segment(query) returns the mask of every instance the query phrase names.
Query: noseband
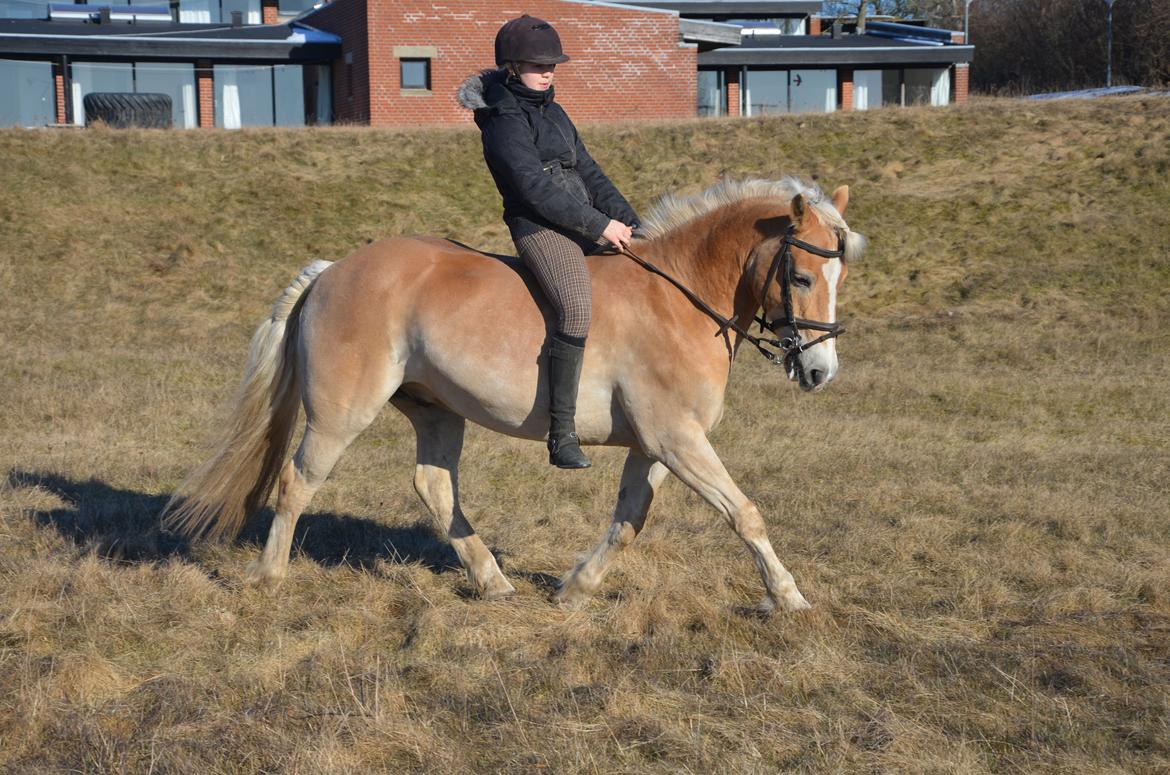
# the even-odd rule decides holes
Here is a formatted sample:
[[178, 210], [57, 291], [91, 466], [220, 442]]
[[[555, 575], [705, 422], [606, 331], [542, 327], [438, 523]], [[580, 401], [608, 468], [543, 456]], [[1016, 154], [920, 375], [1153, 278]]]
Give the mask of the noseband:
[[[680, 282], [626, 248], [618, 248], [645, 269], [668, 280], [701, 310], [719, 324], [716, 336], [725, 336], [728, 329], [733, 330], [756, 347], [767, 360], [777, 365], [785, 365], [790, 371], [796, 369], [795, 359], [804, 351], [827, 340], [837, 337], [846, 330], [837, 322], [829, 323], [798, 318], [794, 315], [791, 289], [794, 273], [794, 261], [790, 250], [794, 246], [820, 257], [842, 259], [845, 253], [844, 237], [839, 237], [838, 250], [826, 250], [798, 239], [794, 235], [796, 226], [790, 225], [783, 238], [783, 247], [773, 259], [761, 292], [763, 313], [754, 319], [760, 326], [761, 333], [767, 330], [779, 338], [772, 339], [755, 336], [737, 324], [738, 314], [726, 319]], [[784, 317], [767, 321], [766, 297], [772, 282], [779, 282], [784, 306]], [[820, 336], [806, 343], [799, 332], [801, 328], [825, 332]], [[776, 348], [781, 352], [772, 351], [769, 347]]]

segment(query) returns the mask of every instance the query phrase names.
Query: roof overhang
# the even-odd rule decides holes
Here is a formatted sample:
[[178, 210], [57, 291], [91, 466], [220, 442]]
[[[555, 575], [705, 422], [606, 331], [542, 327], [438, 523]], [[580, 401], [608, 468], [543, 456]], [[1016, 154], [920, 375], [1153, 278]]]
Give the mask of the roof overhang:
[[904, 46], [827, 47], [731, 48], [718, 49], [698, 54], [698, 66], [775, 66], [779, 67], [806, 66], [835, 67], [842, 65], [855, 66], [918, 65], [968, 63], [973, 59], [974, 46]]
[[0, 24], [0, 55], [53, 56], [120, 58], [244, 60], [315, 61], [335, 59], [341, 55], [341, 40], [337, 36], [297, 23], [283, 25], [283, 33], [273, 25], [239, 28], [224, 33], [222, 25], [211, 30], [203, 26], [185, 30], [181, 24], [159, 33], [152, 27], [150, 33], [131, 25], [109, 25], [109, 32], [95, 30], [96, 25], [84, 25], [89, 28], [83, 32], [50, 22], [20, 25], [19, 31]]
[[679, 19], [680, 35], [683, 40], [689, 42], [707, 43], [738, 46], [742, 41], [742, 32], [739, 26], [703, 20]]

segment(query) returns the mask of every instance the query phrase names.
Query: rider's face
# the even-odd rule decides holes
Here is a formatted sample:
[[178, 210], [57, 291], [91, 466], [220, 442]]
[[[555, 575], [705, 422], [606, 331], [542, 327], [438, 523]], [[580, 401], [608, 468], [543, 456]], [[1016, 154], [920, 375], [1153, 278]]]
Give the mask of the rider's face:
[[516, 65], [517, 74], [524, 86], [537, 91], [547, 90], [552, 85], [556, 64], [539, 64], [528, 62], [521, 62]]

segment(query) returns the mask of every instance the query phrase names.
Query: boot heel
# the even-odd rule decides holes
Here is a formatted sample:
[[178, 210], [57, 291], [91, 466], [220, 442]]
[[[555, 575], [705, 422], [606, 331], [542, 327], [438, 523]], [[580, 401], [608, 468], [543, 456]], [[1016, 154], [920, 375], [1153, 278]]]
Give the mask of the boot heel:
[[549, 463], [563, 469], [579, 469], [591, 467], [591, 462], [585, 455], [580, 447], [578, 437], [574, 431], [559, 439], [550, 439], [548, 446], [549, 450]]

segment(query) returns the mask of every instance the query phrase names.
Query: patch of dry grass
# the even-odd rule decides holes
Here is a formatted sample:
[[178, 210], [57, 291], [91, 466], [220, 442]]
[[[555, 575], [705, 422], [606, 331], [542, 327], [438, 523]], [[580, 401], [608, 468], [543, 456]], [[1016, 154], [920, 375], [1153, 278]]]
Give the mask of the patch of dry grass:
[[815, 608], [803, 616], [760, 619], [741, 612], [761, 591], [746, 551], [698, 498], [671, 481], [656, 502], [649, 526], [587, 609], [570, 614], [547, 603], [550, 582], [605, 530], [622, 454], [599, 449], [587, 474], [549, 469], [539, 447], [470, 430], [462, 471], [465, 508], [520, 592], [506, 603], [470, 600], [452, 552], [432, 535], [409, 484], [414, 451], [409, 426], [389, 411], [350, 450], [299, 526], [289, 581], [272, 598], [239, 584], [271, 517], [262, 513], [233, 546], [192, 546], [156, 531], [156, 514], [173, 487], [196, 462], [238, 376], [251, 330], [279, 290], [313, 257], [337, 258], [368, 239], [399, 232], [438, 232], [494, 249], [508, 247], [474, 133], [466, 131], [0, 132], [0, 288], [0, 418], [0, 768], [13, 771], [637, 771], [1158, 772], [1170, 768], [1170, 511], [1166, 503], [1170, 314], [1170, 100], [1137, 98], [1098, 103], [981, 102], [969, 108], [587, 129], [591, 150], [641, 208], [663, 189], [695, 189], [722, 174], [812, 173], [854, 187], [849, 222], [871, 239], [870, 255], [852, 271], [842, 300], [850, 325], [839, 381], [823, 395], [803, 396], [747, 352], [736, 366], [725, 419], [713, 438], [729, 469], [766, 515], [775, 545]]

